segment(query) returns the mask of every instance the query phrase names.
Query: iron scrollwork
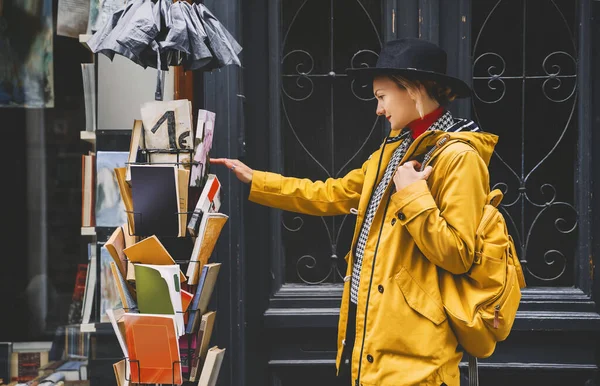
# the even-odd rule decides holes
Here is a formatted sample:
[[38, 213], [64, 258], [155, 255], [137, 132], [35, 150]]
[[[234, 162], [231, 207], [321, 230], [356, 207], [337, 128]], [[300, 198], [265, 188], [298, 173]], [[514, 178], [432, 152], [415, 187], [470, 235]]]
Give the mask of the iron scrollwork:
[[[373, 66], [372, 64], [376, 62], [379, 55], [374, 51], [364, 49], [366, 50], [360, 50], [355, 53], [350, 60], [351, 66], [350, 68], [368, 68]], [[372, 83], [368, 82], [363, 84], [358, 84], [358, 87], [362, 90], [366, 88], [368, 89], [367, 93], [372, 95], [364, 97], [360, 96], [356, 91], [355, 86], [356, 88], [358, 80], [353, 79], [351, 83], [351, 90], [354, 96], [358, 99], [365, 101], [369, 101], [375, 98], [371, 91]], [[362, 59], [363, 61], [360, 61], [360, 57], [372, 56], [371, 61], [365, 61], [367, 59]]]
[[[563, 251], [551, 248], [544, 252], [541, 261], [532, 261], [528, 256], [532, 234], [543, 216], [548, 216], [551, 210], [563, 209], [572, 214], [575, 219], [572, 224], [563, 217], [559, 217], [554, 220], [554, 230], [563, 235], [571, 235], [576, 231], [578, 223], [578, 211], [572, 203], [557, 201], [557, 188], [550, 183], [542, 183], [539, 189], [544, 202], [537, 202], [529, 197], [527, 185], [531, 177], [555, 151], [563, 139], [571, 124], [576, 105], [576, 87], [577, 69], [575, 57], [567, 52], [560, 50], [547, 54], [541, 64], [544, 75], [528, 75], [524, 64], [521, 75], [510, 76], [505, 74], [507, 66], [505, 59], [497, 53], [489, 51], [478, 56], [473, 62], [473, 74], [481, 74], [481, 63], [491, 63], [484, 70], [487, 76], [473, 76], [474, 80], [487, 81], [488, 92], [496, 93], [494, 98], [484, 98], [475, 85], [474, 94], [477, 100], [486, 104], [496, 104], [505, 97], [507, 90], [506, 82], [513, 81], [528, 82], [532, 80], [541, 80], [541, 91], [546, 99], [554, 103], [564, 103], [570, 100], [572, 104], [566, 124], [562, 129], [558, 139], [552, 147], [530, 171], [526, 173], [524, 163], [521, 161], [521, 170], [517, 171], [510, 167], [503, 157], [495, 151], [494, 156], [516, 181], [517, 188], [515, 198], [500, 205], [510, 227], [515, 231], [513, 235], [520, 249], [519, 257], [528, 275], [542, 282], [550, 283], [559, 279], [566, 271], [569, 259]], [[499, 0], [487, 16], [476, 38], [473, 52], [477, 52], [479, 42], [488, 22], [503, 0]], [[524, 221], [526, 204], [538, 210], [528, 228]], [[573, 79], [573, 90], [568, 90], [562, 98], [555, 95], [562, 88], [564, 79]], [[565, 59], [573, 65], [575, 74], [563, 74], [563, 67], [558, 62], [559, 58]], [[506, 195], [510, 191], [508, 182], [498, 182], [493, 187], [501, 190]], [[533, 269], [541, 264], [548, 268], [554, 274], [543, 274]], [[510, 212], [511, 207], [519, 211], [520, 221], [515, 221]], [[554, 1], [550, 0], [555, 9], [559, 12], [569, 31], [568, 24], [564, 16]], [[521, 108], [526, 109], [526, 99], [523, 90]], [[572, 50], [577, 51], [572, 36], [569, 40], [573, 43]], [[475, 117], [481, 122], [475, 108]], [[522, 56], [525, 57], [525, 46], [523, 46]], [[524, 149], [524, 141], [520, 147]], [[523, 26], [527, 22], [523, 19]], [[527, 2], [523, 2], [525, 8]]]
[[[342, 230], [348, 216], [346, 215], [342, 217], [342, 221], [337, 230], [335, 229], [335, 225], [330, 228], [322, 216], [321, 220], [329, 238], [331, 249], [329, 257], [329, 270], [323, 277], [318, 280], [309, 280], [303, 272], [308, 272], [316, 268], [318, 262], [327, 261], [326, 259], [318, 259], [314, 256], [309, 254], [305, 254], [298, 259], [296, 265], [296, 271], [299, 278], [304, 284], [321, 284], [329, 281], [330, 282], [335, 283], [343, 280], [343, 273], [340, 269], [338, 262], [339, 260], [337, 252], [337, 247]], [[294, 232], [299, 231], [303, 224], [302, 222], [300, 226], [292, 230], [286, 226], [286, 229]], [[335, 239], [332, 235], [332, 231], [336, 232]], [[302, 221], [298, 216], [294, 218]]]
[[[317, 79], [330, 79], [329, 87], [333, 87], [333, 82], [347, 78], [347, 74], [336, 72], [332, 58], [329, 69], [320, 73], [315, 68], [315, 61], [312, 54], [308, 50], [302, 49], [293, 49], [283, 55], [281, 60], [282, 76], [281, 108], [284, 119], [291, 132], [293, 138], [300, 146], [302, 150], [314, 164], [325, 178], [338, 178], [350, 164], [358, 156], [373, 135], [380, 120], [376, 116], [371, 127], [357, 150], [338, 168], [333, 166], [331, 171], [310, 151], [307, 145], [301, 139], [295, 124], [290, 117], [288, 104], [304, 102], [315, 95], [315, 82], [320, 88], [322, 83], [317, 83]], [[340, 282], [343, 277], [339, 264], [338, 247], [344, 225], [347, 221], [348, 215], [344, 215], [339, 221], [339, 216], [325, 218], [321, 216], [321, 222], [327, 233], [330, 248], [323, 257], [312, 254], [299, 252], [300, 257], [296, 258], [296, 275], [303, 284], [319, 284], [327, 282]], [[349, 68], [355, 68], [375, 65], [378, 55], [374, 50], [366, 48], [357, 50], [349, 59]], [[371, 88], [371, 84], [359, 85], [354, 80], [350, 84], [350, 91], [359, 101], [370, 101], [374, 99]], [[293, 233], [301, 232], [305, 226], [305, 222], [301, 216], [294, 216], [291, 224], [286, 224], [286, 220], [282, 218], [282, 226], [285, 231]], [[355, 0], [359, 7], [357, 12], [364, 12], [361, 16], [366, 16], [378, 43], [381, 47], [381, 39], [375, 23], [371, 16], [360, 0]], [[306, 0], [295, 10], [284, 36], [283, 48], [300, 14], [307, 4]], [[334, 38], [333, 16], [330, 20], [330, 39]], [[329, 56], [334, 57], [333, 41], [329, 41]], [[327, 272], [315, 279], [315, 272]], [[330, 8], [333, 13], [333, 0], [330, 0]], [[331, 117], [331, 131], [334, 125], [333, 118]]]
[[302, 90], [306, 87], [303, 83], [307, 83], [310, 87], [306, 95], [299, 97], [292, 97], [285, 89], [282, 85], [282, 90], [286, 97], [294, 101], [299, 102], [307, 99], [311, 97], [314, 91], [314, 84], [311, 78], [311, 74], [314, 68], [314, 60], [311, 54], [304, 50], [293, 50], [285, 55], [282, 60], [282, 64], [285, 64], [286, 60], [292, 55], [297, 56], [302, 56], [309, 61], [309, 65], [301, 61], [300, 61], [294, 66], [296, 70], [297, 74], [284, 74], [283, 77], [296, 77], [296, 86]]

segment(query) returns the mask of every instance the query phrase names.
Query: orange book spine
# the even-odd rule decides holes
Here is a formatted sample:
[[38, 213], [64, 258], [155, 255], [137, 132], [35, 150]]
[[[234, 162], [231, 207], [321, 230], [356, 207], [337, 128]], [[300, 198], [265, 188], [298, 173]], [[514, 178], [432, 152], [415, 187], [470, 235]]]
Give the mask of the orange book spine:
[[92, 227], [95, 227], [95, 207], [96, 191], [95, 186], [96, 176], [96, 159], [94, 154], [92, 154], [91, 157], [91, 165], [92, 169], [91, 178], [91, 194], [90, 217], [90, 222]]
[[85, 208], [84, 204], [85, 200], [85, 155], [81, 155], [81, 208], [81, 223], [83, 227], [85, 224], [84, 219], [85, 221]]

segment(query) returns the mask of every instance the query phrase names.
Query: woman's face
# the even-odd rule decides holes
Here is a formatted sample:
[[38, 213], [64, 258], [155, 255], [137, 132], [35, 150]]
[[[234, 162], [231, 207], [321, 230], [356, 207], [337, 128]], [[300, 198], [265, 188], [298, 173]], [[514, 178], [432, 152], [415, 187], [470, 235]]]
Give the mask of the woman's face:
[[407, 90], [401, 87], [395, 82], [387, 76], [377, 76], [373, 82], [373, 92], [378, 102], [376, 112], [377, 115], [383, 116], [390, 121], [392, 130], [399, 130], [407, 126], [408, 123], [416, 119], [420, 118], [419, 114], [416, 108], [415, 102], [410, 96]]

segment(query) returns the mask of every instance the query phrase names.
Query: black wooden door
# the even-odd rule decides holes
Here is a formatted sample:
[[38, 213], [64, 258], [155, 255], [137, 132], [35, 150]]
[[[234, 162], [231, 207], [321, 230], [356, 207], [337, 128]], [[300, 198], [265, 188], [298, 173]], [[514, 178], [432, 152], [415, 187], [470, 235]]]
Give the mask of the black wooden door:
[[[385, 8], [380, 0], [340, 1], [285, 0], [248, 4], [245, 33], [255, 36], [245, 44], [249, 54], [245, 71], [247, 144], [248, 160], [254, 168], [279, 172], [285, 175], [321, 180], [342, 176], [361, 165], [382, 140], [386, 129], [382, 121], [377, 119], [371, 85], [352, 82], [344, 73], [347, 68], [375, 64], [378, 52], [387, 35], [384, 20]], [[247, 302], [248, 331], [248, 351], [259, 352], [248, 357], [248, 384], [267, 385], [333, 384], [335, 376], [334, 364], [338, 309], [346, 266], [343, 256], [349, 251], [355, 220], [353, 216], [313, 217], [278, 211], [247, 204], [247, 255], [249, 292]], [[269, 10], [265, 15], [257, 9]]]
[[[598, 91], [597, 64], [598, 27], [592, 16], [599, 4], [590, 0], [344, 0], [255, 0], [240, 4], [244, 51], [243, 91], [243, 130], [217, 132], [217, 141], [241, 142], [240, 152], [232, 151], [255, 169], [320, 180], [340, 176], [360, 165], [378, 145], [388, 129], [377, 117], [370, 85], [353, 83], [343, 74], [346, 68], [374, 64], [383, 41], [404, 36], [419, 36], [437, 42], [449, 51], [448, 71], [474, 85], [474, 97], [451, 106], [454, 114], [475, 119], [483, 129], [501, 135], [490, 169], [492, 184], [505, 192], [503, 209], [516, 240], [528, 283], [512, 334], [490, 358], [481, 361], [481, 385], [529, 384], [582, 385], [596, 376], [599, 317], [594, 300], [595, 254], [599, 252], [598, 213], [594, 208], [596, 185], [592, 183], [600, 171], [592, 157], [599, 127], [598, 112], [592, 109], [594, 93]], [[335, 345], [345, 253], [349, 250], [354, 221], [353, 216], [313, 217], [264, 208], [246, 201], [248, 187], [232, 188], [231, 194], [237, 201], [243, 230], [237, 240], [238, 253], [239, 283], [232, 283], [232, 289], [243, 292], [242, 319], [237, 323], [243, 341], [231, 367], [242, 385], [333, 385]]]

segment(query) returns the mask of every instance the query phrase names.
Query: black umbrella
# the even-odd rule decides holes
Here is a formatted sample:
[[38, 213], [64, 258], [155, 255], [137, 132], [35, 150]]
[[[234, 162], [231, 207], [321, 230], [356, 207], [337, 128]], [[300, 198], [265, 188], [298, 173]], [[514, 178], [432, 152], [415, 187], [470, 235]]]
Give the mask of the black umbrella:
[[162, 71], [167, 71], [169, 66], [181, 65], [187, 70], [196, 70], [211, 71], [232, 64], [241, 65], [238, 55], [242, 48], [231, 34], [204, 4], [190, 4], [184, 1], [158, 0], [129, 0], [124, 6], [114, 12], [102, 28], [94, 33], [87, 43], [93, 53], [101, 53], [113, 60], [115, 53], [126, 57], [144, 68], [150, 67], [158, 69], [156, 100], [162, 100]]

